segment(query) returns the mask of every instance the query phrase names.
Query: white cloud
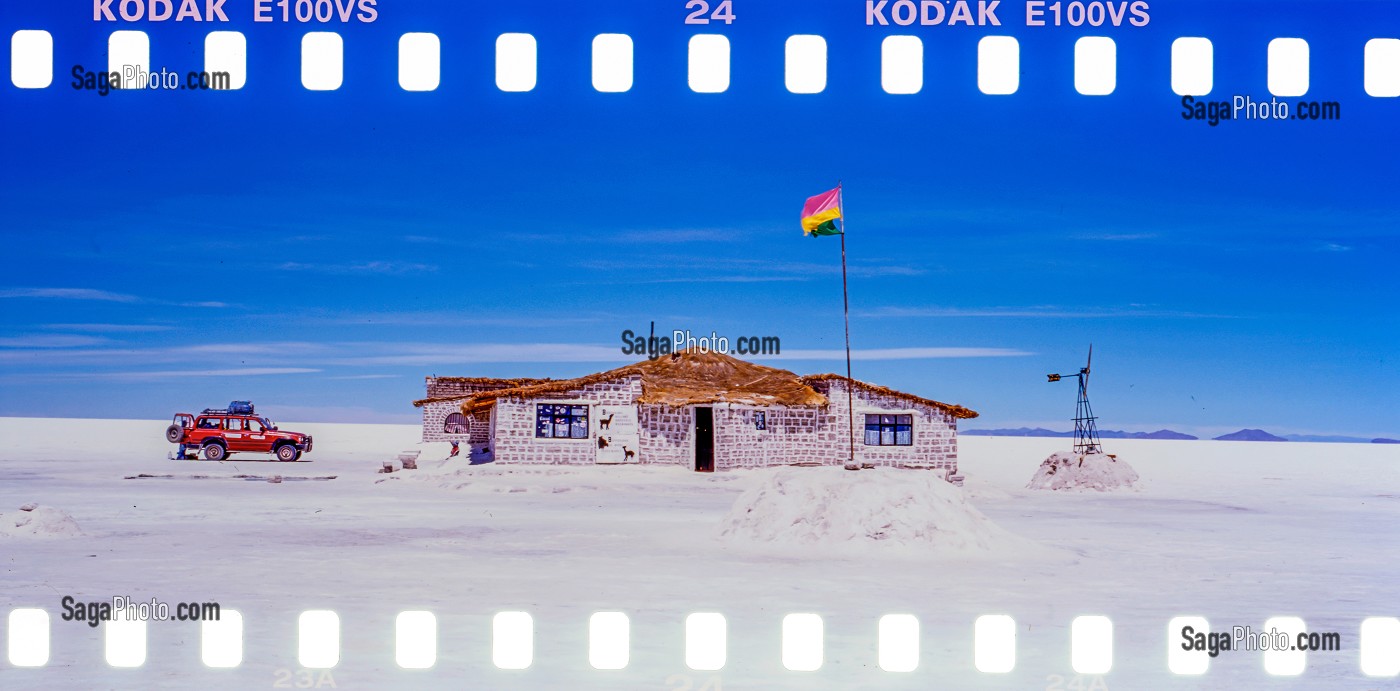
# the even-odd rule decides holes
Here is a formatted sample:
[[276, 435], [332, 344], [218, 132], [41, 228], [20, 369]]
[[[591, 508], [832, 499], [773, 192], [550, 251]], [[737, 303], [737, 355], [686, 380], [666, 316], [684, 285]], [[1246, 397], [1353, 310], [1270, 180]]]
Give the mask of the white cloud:
[[[362, 356], [329, 358], [326, 364], [364, 366], [414, 366], [492, 363], [594, 362], [623, 364], [642, 358], [624, 355], [617, 346], [553, 343], [519, 343], [515, 344], [478, 344], [456, 345], [428, 344], [382, 344], [398, 351]], [[961, 347], [915, 347], [911, 348], [861, 349], [852, 350], [852, 360], [892, 360], [1029, 356], [1032, 352], [1003, 348]], [[737, 356], [743, 359], [827, 360], [845, 358], [845, 351], [836, 349], [787, 349], [777, 356]]]
[[1159, 233], [1149, 232], [1100, 232], [1098, 233], [1090, 232], [1071, 235], [1072, 239], [1085, 240], [1112, 241], [1131, 241], [1155, 239], [1159, 237]]
[[672, 228], [668, 229], [637, 230], [620, 232], [604, 239], [615, 242], [628, 243], [676, 243], [699, 242], [730, 242], [747, 232], [731, 228]]
[[482, 363], [589, 362], [626, 362], [632, 359], [622, 354], [617, 346], [588, 345], [561, 343], [470, 344], [459, 345], [446, 344], [385, 343], [381, 344], [350, 344], [362, 350], [371, 350], [382, 347], [389, 352], [331, 358], [326, 362], [339, 365], [372, 366], [416, 366]]
[[[303, 323], [372, 326], [479, 326], [535, 328], [558, 328], [563, 325], [599, 323], [608, 320], [618, 322], [621, 318], [616, 315], [599, 313], [592, 315], [554, 315], [528, 316], [516, 314], [488, 314], [478, 311], [466, 313], [460, 310], [438, 311], [330, 312], [305, 316]], [[249, 315], [251, 319], [271, 318], [277, 315]]]
[[284, 405], [273, 402], [258, 403], [258, 412], [267, 416], [273, 420], [283, 429], [295, 429], [294, 425], [302, 423], [392, 424], [422, 424], [421, 414], [414, 412], [383, 412], [364, 407], [350, 406], [310, 406]]
[[738, 283], [798, 282], [812, 280], [811, 277], [797, 276], [761, 276], [739, 275], [720, 275], [718, 276], [700, 276], [608, 281], [589, 282], [585, 281], [575, 282], [570, 285], [636, 285]]
[[[606, 279], [576, 281], [573, 285], [635, 285], [658, 284], [794, 282], [810, 281], [823, 276], [833, 277], [841, 275], [840, 262], [824, 263], [721, 257], [712, 254], [699, 256], [656, 254], [639, 260], [594, 259], [575, 263], [576, 268], [604, 272]], [[923, 275], [928, 271], [921, 267], [876, 261], [872, 262], [854, 262], [849, 268], [849, 275], [857, 277], [906, 277]]]
[[172, 330], [176, 327], [165, 325], [134, 324], [89, 323], [57, 323], [41, 325], [39, 328], [62, 331], [71, 331], [95, 333], [125, 333], [156, 332]]
[[229, 303], [210, 301], [181, 302], [177, 301], [153, 301], [134, 295], [103, 290], [82, 288], [31, 288], [12, 288], [0, 289], [0, 299], [19, 299], [23, 298], [40, 299], [54, 299], [126, 303], [149, 303], [190, 307], [209, 307], [218, 308], [231, 307]]
[[29, 367], [49, 365], [69, 365], [95, 363], [114, 367], [179, 362], [219, 365], [226, 364], [246, 364], [248, 360], [255, 360], [260, 365], [302, 365], [310, 357], [332, 355], [339, 352], [334, 344], [323, 345], [304, 342], [254, 342], [250, 343], [212, 343], [182, 346], [160, 347], [98, 347], [59, 349], [37, 348], [0, 350], [0, 365], [17, 363]]
[[317, 373], [323, 370], [310, 368], [263, 368], [252, 367], [246, 368], [194, 370], [134, 371], [99, 372], [95, 373], [67, 373], [52, 375], [56, 378], [122, 380], [135, 380], [206, 377], [244, 377]]
[[132, 303], [142, 301], [137, 296], [102, 290], [81, 288], [10, 288], [0, 290], [0, 298], [34, 298], [80, 300]]
[[1221, 318], [1233, 318], [1229, 315], [1211, 314], [1186, 311], [1143, 309], [1133, 305], [1131, 309], [1090, 307], [1029, 306], [1019, 307], [958, 308], [933, 306], [921, 307], [900, 307], [888, 306], [856, 313], [858, 317], [871, 318], [1080, 318], [1197, 318], [1204, 319]]
[[[0, 349], [0, 364], [30, 369], [46, 367], [104, 367], [120, 369], [177, 362], [188, 363], [194, 366], [167, 374], [162, 371], [92, 375], [125, 377], [166, 376], [233, 376], [263, 372], [272, 373], [313, 372], [332, 367], [404, 367], [459, 366], [483, 363], [603, 363], [619, 366], [642, 358], [623, 354], [618, 345], [542, 342], [520, 343], [440, 343], [373, 341], [324, 343], [288, 342], [216, 343], [158, 348], [43, 348], [39, 347]], [[914, 347], [854, 350], [851, 357], [858, 360], [897, 360], [1026, 356], [1031, 352], [1007, 348], [965, 347]], [[845, 359], [843, 349], [787, 349], [775, 358], [787, 360], [822, 360]], [[236, 365], [245, 369], [225, 369], [224, 365]], [[762, 359], [757, 356], [743, 355], [742, 359]]]
[[369, 262], [346, 264], [326, 264], [291, 262], [285, 262], [276, 267], [284, 271], [307, 272], [342, 275], [373, 274], [396, 275], [430, 273], [438, 271], [439, 267], [435, 265], [419, 263], [374, 261]]
[[50, 334], [38, 334], [36, 335], [24, 335], [9, 337], [0, 337], [0, 348], [68, 348], [92, 346], [107, 342], [107, 339], [93, 336]]
[[[1034, 355], [1034, 353], [1015, 349], [970, 347], [908, 347], [910, 348], [856, 349], [851, 350], [851, 359], [866, 361], [924, 359], [1006, 357], [1018, 357]], [[837, 349], [789, 349], [776, 356], [754, 356], [753, 359], [814, 360], [844, 360], [846, 351]]]

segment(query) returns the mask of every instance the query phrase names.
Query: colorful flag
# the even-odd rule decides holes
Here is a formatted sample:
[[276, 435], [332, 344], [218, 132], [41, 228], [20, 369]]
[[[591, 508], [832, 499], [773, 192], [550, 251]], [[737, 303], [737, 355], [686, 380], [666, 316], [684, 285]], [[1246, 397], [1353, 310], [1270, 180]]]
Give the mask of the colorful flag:
[[837, 188], [809, 198], [805, 202], [802, 214], [802, 225], [805, 235], [815, 236], [842, 234], [843, 230], [835, 222], [842, 217], [840, 206], [841, 188]]

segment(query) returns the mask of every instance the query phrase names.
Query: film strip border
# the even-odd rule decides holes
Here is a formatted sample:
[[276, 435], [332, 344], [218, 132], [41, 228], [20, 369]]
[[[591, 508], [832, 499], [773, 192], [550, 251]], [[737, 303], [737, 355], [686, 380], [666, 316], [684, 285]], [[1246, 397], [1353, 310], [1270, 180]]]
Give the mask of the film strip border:
[[[1308, 633], [1301, 617], [1281, 616], [1266, 620], [1259, 631], [1283, 634], [1262, 652], [1263, 670], [1274, 676], [1299, 676], [1306, 671], [1308, 650], [1339, 650], [1340, 634]], [[972, 625], [973, 659], [969, 661], [978, 672], [991, 675], [1010, 673], [1017, 665], [1017, 624], [1013, 616], [1000, 614], [979, 616]], [[1108, 616], [1088, 615], [1075, 618], [1070, 624], [1070, 665], [1077, 675], [1102, 675], [1112, 671], [1114, 660], [1114, 624]], [[1371, 617], [1360, 622], [1356, 647], [1360, 672], [1368, 677], [1393, 678], [1400, 674], [1400, 617]], [[875, 628], [878, 667], [885, 672], [910, 673], [920, 668], [921, 635], [919, 619], [912, 614], [888, 614], [879, 618]], [[341, 661], [341, 619], [332, 610], [306, 610], [297, 618], [297, 661], [305, 669], [332, 669]], [[684, 660], [688, 668], [699, 671], [722, 671], [729, 659], [727, 620], [721, 613], [699, 612], [684, 617]], [[814, 613], [791, 613], [782, 618], [780, 647], [782, 667], [791, 672], [816, 672], [824, 666], [824, 618]], [[15, 667], [45, 667], [50, 658], [51, 616], [42, 608], [11, 609], [7, 620], [8, 662]], [[496, 612], [491, 623], [491, 662], [500, 670], [527, 670], [534, 662], [535, 621], [527, 611]], [[631, 621], [625, 612], [600, 610], [589, 617], [587, 660], [597, 670], [625, 670], [631, 661]], [[394, 620], [394, 660], [403, 669], [431, 669], [437, 664], [438, 632], [436, 615], [428, 611], [401, 611]], [[235, 610], [220, 610], [216, 620], [201, 621], [200, 661], [209, 668], [235, 668], [243, 664], [243, 616]], [[1184, 630], [1210, 636], [1210, 622], [1202, 616], [1173, 617], [1165, 627], [1167, 670], [1176, 675], [1205, 675], [1212, 656], [1206, 648], [1188, 650], [1182, 643]], [[102, 622], [106, 663], [113, 668], [139, 668], [147, 662], [146, 620], [116, 618]]]
[[[1074, 85], [1077, 93], [1088, 96], [1108, 96], [1118, 88], [1117, 43], [1107, 36], [1083, 36], [1074, 43]], [[44, 29], [22, 29], [11, 35], [11, 84], [22, 89], [46, 89], [54, 83], [54, 36]], [[910, 35], [890, 35], [881, 40], [880, 80], [886, 94], [915, 95], [924, 89], [923, 39]], [[1277, 97], [1299, 97], [1311, 90], [1310, 47], [1304, 38], [1280, 37], [1267, 43], [1267, 76], [1269, 93]], [[1178, 96], [1208, 96], [1214, 89], [1214, 43], [1205, 37], [1179, 37], [1171, 43], [1171, 88]], [[306, 32], [301, 39], [301, 84], [310, 91], [335, 91], [344, 85], [344, 41], [338, 32]], [[1014, 95], [1020, 87], [1020, 43], [1013, 36], [984, 36], [978, 43], [976, 65], [978, 90], [987, 95]], [[799, 34], [786, 38], [783, 70], [786, 89], [794, 94], [816, 94], [827, 90], [827, 41], [820, 35]], [[398, 84], [404, 91], [436, 91], [441, 84], [441, 40], [431, 32], [402, 33], [398, 42]], [[538, 42], [529, 33], [503, 33], [495, 41], [495, 86], [503, 92], [528, 92], [537, 89]], [[721, 93], [730, 89], [730, 40], [722, 34], [697, 34], [688, 39], [688, 86], [695, 93]], [[592, 40], [592, 86], [600, 93], [630, 92], [634, 79], [634, 44], [631, 35], [604, 32]], [[212, 88], [236, 90], [248, 85], [247, 40], [239, 31], [213, 31], [204, 40], [204, 73], [218, 76]], [[1400, 38], [1372, 38], [1364, 44], [1363, 90], [1375, 98], [1400, 98]], [[111, 33], [108, 40], [108, 73], [147, 75], [152, 71], [150, 38], [144, 31], [124, 30]], [[128, 88], [147, 89], [150, 80], [124, 78]], [[195, 83], [194, 88], [210, 88], [209, 84]]]

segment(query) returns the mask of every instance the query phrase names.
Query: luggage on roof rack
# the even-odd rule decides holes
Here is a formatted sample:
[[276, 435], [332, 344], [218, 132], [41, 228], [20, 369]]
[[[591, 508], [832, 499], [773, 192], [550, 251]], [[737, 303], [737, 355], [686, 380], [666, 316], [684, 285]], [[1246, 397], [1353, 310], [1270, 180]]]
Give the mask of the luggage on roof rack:
[[202, 415], [251, 415], [255, 414], [255, 408], [252, 402], [248, 401], [232, 401], [227, 408], [222, 409], [212, 408], [207, 408], [202, 411]]

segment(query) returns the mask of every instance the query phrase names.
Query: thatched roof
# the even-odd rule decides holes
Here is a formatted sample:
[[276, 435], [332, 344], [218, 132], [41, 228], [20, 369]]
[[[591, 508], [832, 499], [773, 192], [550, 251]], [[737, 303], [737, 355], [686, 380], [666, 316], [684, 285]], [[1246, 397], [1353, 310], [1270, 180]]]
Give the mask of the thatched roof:
[[822, 406], [827, 400], [790, 371], [758, 365], [719, 353], [685, 350], [673, 354], [574, 379], [555, 380], [532, 385], [482, 392], [463, 403], [464, 413], [479, 410], [499, 398], [534, 398], [578, 389], [591, 384], [633, 377], [640, 377], [642, 393], [637, 400], [641, 403], [675, 406], [724, 402], [751, 405]]
[[831, 373], [808, 375], [801, 377], [802, 381], [810, 385], [819, 382], [832, 381], [853, 382], [855, 388], [916, 403], [941, 409], [957, 418], [966, 419], [976, 418], [980, 415], [975, 411], [959, 405], [948, 404], [882, 386], [848, 378], [842, 375]]
[[523, 386], [529, 384], [550, 381], [550, 378], [509, 378], [475, 377], [436, 376], [426, 378], [441, 383], [453, 383], [496, 387], [503, 385]]
[[[501, 398], [536, 398], [578, 389], [591, 384], [633, 377], [640, 378], [642, 392], [637, 402], [673, 406], [727, 402], [746, 405], [825, 406], [828, 399], [812, 385], [832, 379], [847, 381], [845, 377], [833, 374], [823, 374], [801, 377], [789, 371], [756, 364], [722, 354], [684, 350], [677, 353], [573, 379], [546, 380], [521, 386], [484, 391], [464, 400], [461, 408], [466, 414], [483, 410]], [[854, 379], [855, 386], [866, 390], [941, 409], [958, 418], [977, 418], [977, 413], [961, 406], [947, 404]]]
[[470, 390], [443, 396], [432, 396], [414, 401], [414, 407], [419, 407], [431, 403], [464, 400], [487, 390], [514, 388], [552, 381], [547, 378], [500, 378], [478, 377], [428, 377], [430, 381], [441, 383], [462, 385]]

